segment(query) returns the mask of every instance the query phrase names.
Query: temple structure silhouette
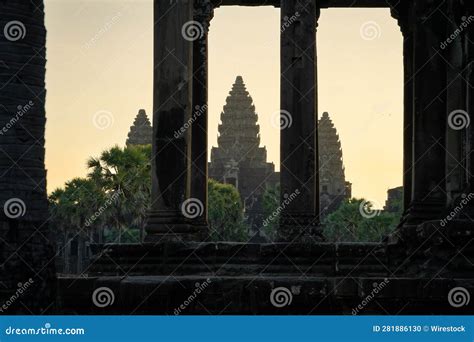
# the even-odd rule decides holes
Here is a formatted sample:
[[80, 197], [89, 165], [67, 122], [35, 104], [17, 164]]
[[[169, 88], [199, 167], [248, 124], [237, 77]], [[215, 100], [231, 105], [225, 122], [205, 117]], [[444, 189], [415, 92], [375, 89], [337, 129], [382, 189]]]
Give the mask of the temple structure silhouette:
[[[474, 160], [472, 156], [474, 136], [473, 114], [474, 26], [465, 24], [466, 19], [474, 16], [473, 1], [415, 0], [203, 0], [155, 1], [153, 146], [152, 201], [148, 221], [146, 241], [140, 244], [95, 246], [96, 255], [87, 272], [75, 277], [56, 277], [46, 190], [46, 172], [44, 163], [46, 35], [42, 0], [5, 0], [0, 2], [0, 28], [20, 18], [27, 31], [20, 42], [0, 29], [0, 127], [7, 127], [0, 136], [0, 202], [4, 209], [0, 213], [0, 300], [5, 303], [16, 291], [19, 283], [28, 281], [32, 284], [27, 292], [10, 307], [10, 313], [172, 314], [193, 293], [197, 283], [210, 285], [182, 312], [188, 314], [352, 314], [357, 307], [359, 313], [400, 314], [472, 314], [473, 301], [455, 302], [452, 293], [460, 290], [466, 299], [474, 289], [474, 201], [469, 200], [473, 191]], [[399, 23], [404, 40], [404, 215], [396, 232], [380, 243], [326, 243], [319, 221], [320, 201], [320, 175], [317, 120], [317, 26], [323, 9], [341, 7], [388, 8]], [[274, 6], [280, 9], [282, 21], [295, 15], [294, 23], [281, 32], [281, 109], [292, 116], [292, 124], [281, 130], [281, 157], [280, 174], [282, 210], [277, 243], [268, 244], [208, 242], [207, 201], [208, 158], [207, 154], [208, 50], [207, 33], [215, 7], [231, 5]], [[283, 288], [291, 300], [283, 306], [274, 304], [274, 292]], [[35, 101], [28, 113], [15, 123], [11, 116], [29, 101]], [[100, 306], [94, 296], [104, 288], [111, 300]], [[188, 28], [191, 22], [201, 31], [195, 36]], [[196, 107], [205, 108], [199, 116], [192, 117]], [[382, 289], [370, 300], [366, 300], [375, 288]], [[283, 195], [294, 194], [291, 202]], [[190, 129], [182, 130], [190, 122]]]
[[144, 109], [140, 109], [130, 129], [126, 143], [127, 146], [134, 145], [141, 145], [152, 144], [153, 130], [149, 119]]

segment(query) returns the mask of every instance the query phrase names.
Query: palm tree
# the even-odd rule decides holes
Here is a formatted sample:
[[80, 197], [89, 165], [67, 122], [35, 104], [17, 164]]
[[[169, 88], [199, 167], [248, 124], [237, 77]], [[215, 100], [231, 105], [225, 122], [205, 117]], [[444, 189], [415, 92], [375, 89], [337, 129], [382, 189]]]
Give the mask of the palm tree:
[[[45, 96], [46, 32], [44, 24], [44, 6], [42, 0], [2, 0], [0, 4], [0, 181], [0, 224], [3, 233], [0, 245], [0, 264], [4, 265], [2, 281], [14, 292], [17, 288], [17, 283], [33, 279], [35, 288], [28, 291], [31, 295], [22, 297], [23, 304], [28, 307], [29, 312], [40, 313], [54, 302], [54, 256], [49, 237], [47, 220], [48, 218], [44, 155], [45, 111]], [[22, 215], [7, 215], [3, 209], [9, 204], [14, 203], [10, 200], [15, 200]], [[10, 308], [10, 313], [27, 311], [18, 304], [18, 308]]]
[[[83, 248], [79, 246], [87, 241], [92, 242], [101, 242], [102, 231], [104, 224], [103, 216], [100, 209], [106, 201], [105, 194], [100, 191], [91, 179], [76, 178], [65, 184], [65, 189], [56, 189], [49, 197], [50, 203], [51, 221], [60, 238], [58, 238], [64, 245], [63, 250], [59, 251], [64, 255], [65, 272], [69, 273], [70, 269], [69, 260], [71, 241], [78, 241], [78, 253], [79, 255]], [[79, 271], [83, 268], [83, 258], [79, 257], [75, 269]], [[94, 240], [94, 235], [98, 235], [98, 241]]]
[[136, 227], [140, 230], [140, 239], [143, 240], [143, 235], [151, 193], [151, 145], [132, 145], [122, 149], [117, 146], [103, 152], [99, 158], [89, 158], [87, 165], [90, 170], [89, 177], [94, 180], [103, 191], [114, 198], [113, 204], [109, 213], [111, 225], [117, 227], [119, 231], [118, 243], [122, 242], [122, 233], [124, 229], [130, 228], [130, 224]]

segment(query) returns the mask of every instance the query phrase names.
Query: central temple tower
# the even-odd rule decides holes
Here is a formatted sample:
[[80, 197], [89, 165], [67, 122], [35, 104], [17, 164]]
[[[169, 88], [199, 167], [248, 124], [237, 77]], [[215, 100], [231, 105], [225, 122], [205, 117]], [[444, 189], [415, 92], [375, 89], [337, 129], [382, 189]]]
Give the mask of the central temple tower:
[[267, 152], [265, 147], [260, 147], [260, 128], [252, 99], [247, 90], [242, 77], [237, 76], [224, 106], [219, 127], [218, 147], [213, 147], [211, 151], [211, 161], [209, 165], [209, 176], [220, 182], [234, 185], [238, 190], [243, 201], [248, 219], [252, 225], [258, 224], [262, 213], [261, 198], [266, 188], [279, 182], [279, 174], [274, 172], [274, 163], [267, 163]]

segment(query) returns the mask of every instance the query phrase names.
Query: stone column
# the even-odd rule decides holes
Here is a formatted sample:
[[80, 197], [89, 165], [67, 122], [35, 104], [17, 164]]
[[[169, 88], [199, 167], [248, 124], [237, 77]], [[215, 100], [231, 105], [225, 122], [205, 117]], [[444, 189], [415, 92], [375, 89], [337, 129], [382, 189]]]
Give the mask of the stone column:
[[440, 0], [429, 3], [425, 1], [417, 1], [413, 4], [414, 10], [413, 36], [414, 40], [414, 76], [413, 80], [414, 102], [414, 112], [413, 169], [412, 198], [407, 217], [407, 225], [417, 224], [442, 217], [446, 204], [446, 163], [445, 138], [447, 117], [446, 108], [446, 63], [444, 53], [440, 48], [440, 42], [446, 38], [446, 18], [443, 13], [447, 12], [444, 1]]
[[318, 155], [317, 110], [316, 27], [319, 14], [319, 6], [315, 0], [281, 0], [281, 159], [281, 204], [282, 210], [280, 220], [279, 239], [283, 241], [294, 241], [306, 236], [321, 236], [318, 228], [319, 208]]
[[[447, 122], [446, 147], [447, 151], [446, 160], [447, 189], [448, 207], [452, 207], [464, 194], [467, 189], [467, 167], [465, 149], [467, 142], [467, 123], [468, 117], [466, 100], [466, 60], [464, 52], [464, 44], [465, 36], [464, 26], [468, 26], [467, 21], [459, 1], [449, 0], [446, 16], [450, 19], [446, 21], [447, 27], [447, 39], [440, 44], [441, 49], [446, 52], [447, 64], [447, 111], [448, 115]], [[464, 30], [452, 40], [450, 36], [459, 30], [460, 27]]]
[[404, 109], [403, 124], [404, 128], [403, 139], [403, 187], [404, 191], [403, 204], [404, 213], [406, 213], [411, 203], [412, 198], [413, 156], [413, 82], [414, 78], [413, 65], [413, 58], [414, 44], [413, 31], [411, 23], [412, 18], [410, 15], [410, 7], [406, 1], [404, 2], [399, 2], [397, 6], [391, 9], [392, 16], [398, 21], [403, 37], [403, 53], [404, 75]]
[[198, 33], [196, 24], [193, 20], [193, 0], [167, 1], [156, 0], [154, 4], [155, 27], [154, 38], [154, 99], [153, 122], [152, 191], [152, 203], [146, 230], [147, 234], [146, 241], [177, 240], [183, 240], [196, 239], [196, 230], [191, 224], [191, 220], [197, 217], [196, 213], [201, 211], [201, 207], [189, 201], [191, 166], [191, 130], [187, 129], [192, 116], [192, 103], [193, 41]]
[[[463, 42], [463, 48], [466, 66], [466, 97], [465, 101], [469, 120], [469, 124], [467, 128], [467, 141], [465, 151], [467, 170], [467, 191], [469, 194], [474, 193], [474, 44], [472, 43], [474, 40], [474, 2], [465, 2], [465, 17], [469, 24], [467, 28], [466, 36]], [[464, 212], [466, 218], [470, 220], [474, 219], [474, 201], [470, 200], [468, 208]]]
[[[55, 308], [57, 282], [54, 263], [55, 255], [54, 247], [56, 235], [52, 233], [48, 208], [45, 162], [45, 131], [46, 119], [45, 110], [46, 92], [45, 83], [46, 61], [46, 30], [44, 20], [44, 5], [43, 0], [25, 1], [0, 1], [0, 175], [0, 301], [5, 313], [12, 315], [24, 314], [52, 314]], [[20, 284], [30, 284], [27, 290], [19, 293]], [[17, 299], [8, 301], [11, 297]]]
[[191, 196], [202, 209], [202, 214], [195, 219], [192, 223], [203, 233], [203, 237], [207, 235], [208, 231], [207, 200], [208, 194], [207, 190], [208, 168], [208, 32], [211, 20], [213, 16], [213, 7], [210, 0], [195, 0], [194, 17], [197, 27], [200, 33], [194, 42], [193, 51], [193, 107], [192, 126], [191, 171]]

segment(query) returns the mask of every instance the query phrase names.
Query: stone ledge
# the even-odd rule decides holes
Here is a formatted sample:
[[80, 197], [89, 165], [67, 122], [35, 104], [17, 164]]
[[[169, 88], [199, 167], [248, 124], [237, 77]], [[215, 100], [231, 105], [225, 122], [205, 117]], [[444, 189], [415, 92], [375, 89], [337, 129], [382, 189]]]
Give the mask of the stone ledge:
[[151, 243], [128, 245], [106, 245], [102, 247], [95, 246], [95, 251], [102, 251], [93, 261], [87, 274], [96, 276], [145, 275], [167, 275], [171, 274], [180, 275], [270, 275], [274, 274], [283, 275], [326, 275], [331, 276], [348, 274], [354, 272], [362, 276], [388, 275], [390, 267], [385, 245], [366, 243], [356, 243], [334, 244], [329, 243], [307, 244], [288, 244], [284, 243], [266, 244], [238, 243], [217, 243], [168, 242], [156, 244]]
[[[187, 301], [185, 308], [180, 310], [180, 314], [351, 314], [360, 304], [363, 308], [358, 310], [357, 314], [471, 314], [474, 307], [472, 302], [462, 308], [453, 308], [448, 301], [448, 293], [454, 287], [461, 286], [474, 293], [474, 279], [429, 279], [362, 277], [357, 278], [343, 277], [296, 277], [281, 276], [251, 277], [247, 276], [225, 277], [203, 276], [139, 276], [131, 277], [59, 278], [59, 291], [64, 314], [157, 314], [172, 315]], [[92, 301], [92, 294], [98, 287], [107, 287], [113, 291], [114, 301], [112, 305], [102, 308], [96, 307]], [[285, 287], [291, 291], [292, 300], [290, 304], [281, 308], [271, 305], [270, 296], [274, 288]], [[194, 291], [205, 283], [208, 285], [198, 294]], [[375, 294], [374, 290], [378, 285], [380, 290]]]

